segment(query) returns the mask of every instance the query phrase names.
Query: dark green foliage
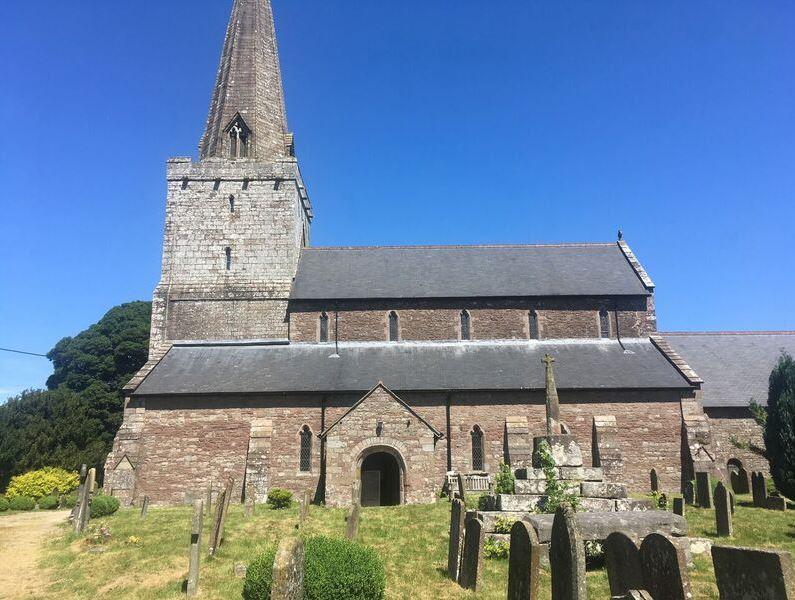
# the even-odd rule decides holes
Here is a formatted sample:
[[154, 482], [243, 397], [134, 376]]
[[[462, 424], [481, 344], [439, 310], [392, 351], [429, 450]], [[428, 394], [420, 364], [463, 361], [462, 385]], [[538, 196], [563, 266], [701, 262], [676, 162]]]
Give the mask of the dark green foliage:
[[77, 493], [72, 493], [70, 494], [64, 495], [63, 500], [63, 504], [64, 508], [68, 508], [70, 509], [75, 507], [77, 503]]
[[267, 499], [267, 504], [273, 509], [285, 509], [290, 507], [292, 500], [292, 492], [278, 488], [274, 488], [269, 491]]
[[272, 580], [272, 573], [276, 550], [276, 546], [272, 546], [256, 557], [248, 566], [246, 573], [242, 594], [243, 600], [266, 600], [270, 599]]
[[44, 496], [38, 500], [38, 505], [41, 510], [53, 510], [59, 507], [59, 501], [58, 497], [52, 496]]
[[[305, 555], [304, 600], [381, 600], [384, 596], [386, 577], [384, 567], [375, 551], [360, 544], [346, 539], [319, 536], [305, 539]], [[243, 592], [243, 600], [266, 600], [270, 598], [273, 564], [277, 547], [270, 547], [261, 554], [256, 557], [248, 567]]]
[[47, 466], [56, 466], [75, 471], [83, 462], [101, 473], [105, 457], [110, 450], [115, 433], [121, 423], [123, 404], [121, 389], [147, 359], [151, 302], [134, 302], [113, 308], [97, 323], [73, 338], [64, 338], [47, 355], [53, 361], [54, 373], [48, 380], [48, 390], [33, 390], [24, 392], [0, 407], [0, 489], [4, 489], [12, 476]]
[[770, 375], [767, 414], [764, 432], [764, 438], [771, 474], [778, 490], [784, 495], [790, 498], [795, 498], [795, 360], [785, 352]]
[[515, 476], [510, 466], [501, 461], [499, 465], [499, 470], [495, 478], [495, 494], [514, 494], [515, 486]]
[[0, 512], [4, 512], [9, 510], [9, 502], [5, 497], [1, 496], [0, 497]]
[[36, 502], [33, 498], [25, 496], [18, 496], [9, 501], [9, 509], [17, 511], [30, 511], [35, 509]]
[[120, 508], [120, 502], [116, 497], [101, 495], [97, 495], [91, 500], [90, 517], [93, 518], [100, 518], [114, 514]]

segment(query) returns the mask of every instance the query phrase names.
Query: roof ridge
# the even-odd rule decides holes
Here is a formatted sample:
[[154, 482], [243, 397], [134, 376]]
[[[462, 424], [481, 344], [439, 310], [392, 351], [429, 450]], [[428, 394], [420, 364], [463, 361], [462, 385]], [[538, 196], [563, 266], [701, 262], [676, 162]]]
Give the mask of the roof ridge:
[[744, 336], [761, 335], [795, 335], [795, 331], [791, 330], [761, 330], [757, 331], [751, 330], [733, 331], [721, 330], [719, 331], [682, 331], [658, 332], [659, 335], [668, 336], [685, 336], [689, 335], [696, 336], [721, 336], [740, 335]]
[[573, 242], [569, 243], [531, 244], [482, 244], [418, 245], [381, 245], [359, 246], [308, 246], [301, 250], [359, 250], [382, 249], [465, 249], [488, 248], [536, 248], [559, 247], [610, 247], [616, 245], [611, 242]]

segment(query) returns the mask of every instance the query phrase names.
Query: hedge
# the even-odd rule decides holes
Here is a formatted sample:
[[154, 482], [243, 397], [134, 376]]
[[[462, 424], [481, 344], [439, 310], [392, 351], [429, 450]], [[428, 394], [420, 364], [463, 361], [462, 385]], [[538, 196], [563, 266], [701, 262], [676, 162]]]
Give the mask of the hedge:
[[267, 499], [267, 504], [273, 509], [284, 509], [290, 507], [292, 500], [292, 492], [278, 488], [274, 488], [269, 491]]
[[91, 518], [99, 518], [111, 515], [119, 509], [120, 503], [118, 499], [112, 496], [98, 495], [91, 500], [90, 515]]
[[17, 496], [9, 500], [9, 509], [16, 511], [30, 511], [35, 509], [36, 503], [35, 499], [27, 496]]
[[51, 495], [57, 490], [61, 493], [67, 493], [76, 489], [79, 484], [79, 476], [77, 472], [70, 472], [60, 468], [47, 467], [12, 477], [6, 492], [6, 497], [10, 500], [19, 496], [26, 496], [36, 499]]
[[39, 509], [44, 510], [53, 510], [58, 508], [59, 504], [59, 498], [55, 496], [46, 496], [39, 499], [38, 503]]
[[1, 496], [0, 497], [0, 512], [4, 512], [9, 510], [9, 502], [5, 497]]

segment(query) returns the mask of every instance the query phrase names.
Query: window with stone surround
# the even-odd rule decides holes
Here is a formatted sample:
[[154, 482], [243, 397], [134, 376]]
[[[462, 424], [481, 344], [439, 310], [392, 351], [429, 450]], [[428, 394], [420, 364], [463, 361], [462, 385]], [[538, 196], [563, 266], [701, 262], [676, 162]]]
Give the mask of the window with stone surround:
[[326, 312], [323, 312], [319, 318], [319, 342], [329, 342], [329, 318]]
[[536, 310], [530, 311], [528, 316], [529, 320], [529, 333], [530, 339], [535, 340], [539, 340], [540, 338], [539, 324], [538, 319], [538, 315]]
[[300, 471], [305, 472], [311, 471], [312, 441], [312, 432], [308, 425], [304, 425], [300, 434]]
[[230, 194], [229, 199], [229, 203], [230, 213], [235, 213], [235, 196]]
[[232, 265], [232, 252], [231, 247], [226, 247], [225, 250], [225, 260], [226, 270], [230, 272]]
[[475, 471], [482, 471], [485, 469], [484, 460], [484, 437], [482, 429], [479, 425], [475, 425], [471, 432], [471, 448], [472, 470]]
[[606, 309], [602, 309], [599, 313], [600, 329], [600, 336], [603, 338], [611, 338], [611, 330], [609, 313]]
[[460, 313], [460, 324], [461, 340], [467, 341], [471, 339], [471, 319], [470, 315], [468, 311], [465, 310]]
[[230, 144], [230, 159], [249, 158], [249, 143], [251, 134], [251, 130], [247, 125], [240, 114], [237, 114], [227, 127], [226, 130], [229, 136]]
[[399, 316], [395, 311], [391, 311], [388, 317], [389, 341], [399, 341], [400, 337], [399, 324]]

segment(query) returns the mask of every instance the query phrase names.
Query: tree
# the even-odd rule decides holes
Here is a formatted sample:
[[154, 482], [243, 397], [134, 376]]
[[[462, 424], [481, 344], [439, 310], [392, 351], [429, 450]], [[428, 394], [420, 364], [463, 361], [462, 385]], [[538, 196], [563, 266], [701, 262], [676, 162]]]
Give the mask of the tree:
[[47, 380], [48, 390], [29, 390], [11, 399], [0, 408], [0, 490], [4, 489], [12, 476], [47, 466], [74, 470], [84, 463], [101, 471], [122, 418], [123, 408], [122, 387], [147, 360], [151, 304], [147, 302], [134, 302], [113, 308], [97, 323], [76, 336], [63, 339], [47, 354], [54, 366], [54, 374]]
[[770, 375], [767, 414], [764, 431], [764, 439], [771, 473], [777, 488], [781, 493], [790, 498], [795, 498], [795, 362], [791, 356], [784, 353]]

